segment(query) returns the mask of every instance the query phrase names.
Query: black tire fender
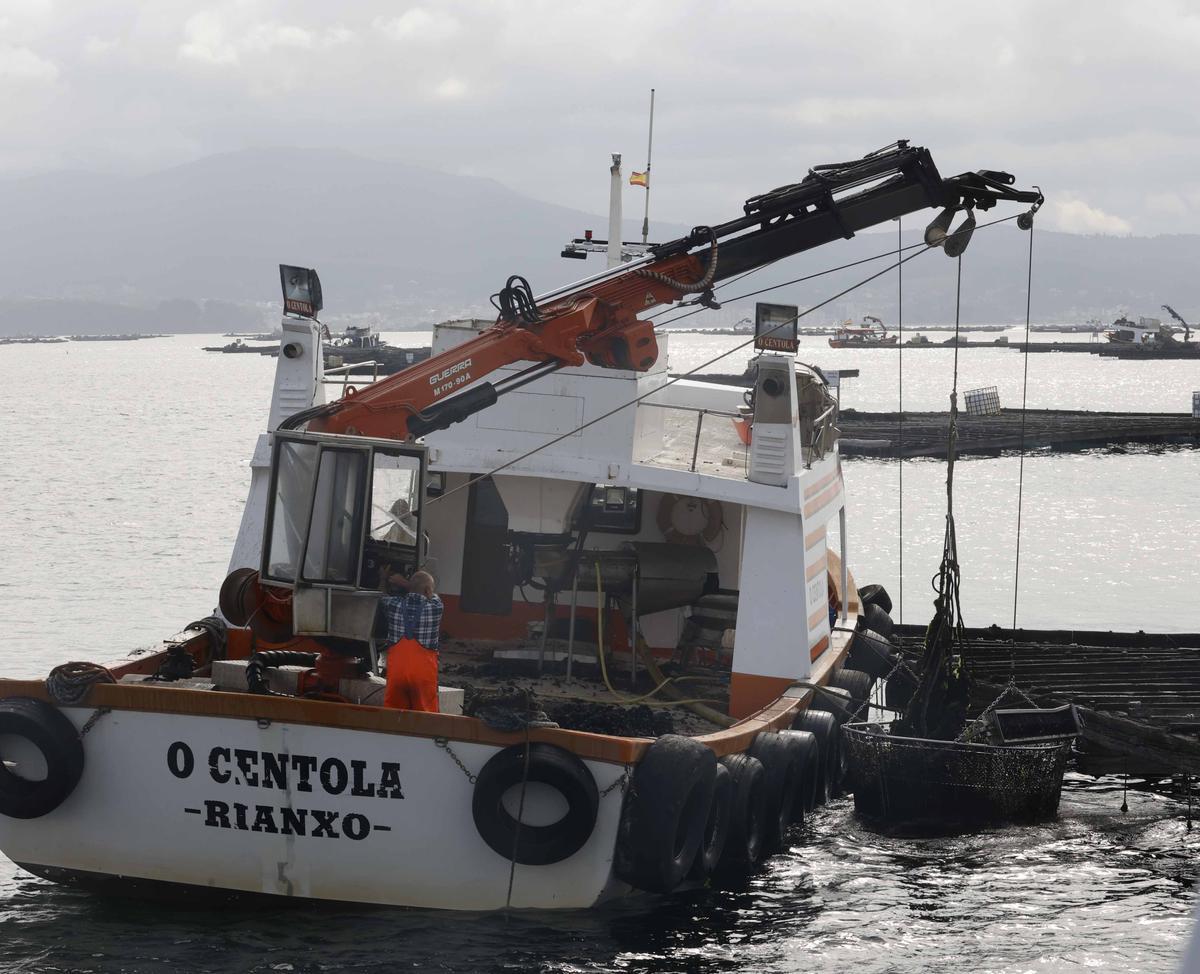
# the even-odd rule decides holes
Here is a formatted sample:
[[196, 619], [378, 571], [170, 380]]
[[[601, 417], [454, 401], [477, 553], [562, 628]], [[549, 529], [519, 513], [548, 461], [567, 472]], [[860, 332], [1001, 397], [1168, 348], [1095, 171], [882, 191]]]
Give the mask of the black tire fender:
[[842, 763], [841, 759], [840, 724], [833, 714], [811, 707], [796, 714], [792, 725], [793, 729], [810, 732], [816, 738], [819, 752], [817, 794], [818, 804], [822, 804], [836, 795], [841, 782]]
[[860, 670], [877, 679], [882, 679], [888, 677], [895, 665], [895, 655], [892, 644], [885, 636], [869, 628], [859, 628], [851, 637], [846, 662], [852, 669]]
[[760, 761], [745, 752], [722, 757], [720, 763], [729, 773], [732, 785], [729, 834], [717, 868], [724, 873], [738, 873], [753, 869], [763, 857], [763, 837], [766, 811], [765, 772]]
[[783, 846], [788, 828], [796, 819], [797, 811], [802, 817], [802, 801], [800, 787], [803, 770], [803, 754], [790, 742], [777, 733], [765, 732], [757, 734], [748, 752], [760, 761], [764, 768], [765, 813], [764, 820], [763, 849], [765, 854], [773, 854]]
[[859, 617], [857, 628], [873, 630], [885, 639], [889, 639], [893, 633], [894, 623], [887, 611], [877, 604], [872, 603], [864, 606], [864, 610]]
[[889, 614], [892, 610], [893, 603], [885, 588], [878, 584], [869, 584], [858, 589], [859, 599], [864, 606], [872, 604], [877, 605]]
[[727, 768], [718, 762], [715, 771], [714, 786], [702, 842], [689, 872], [689, 879], [704, 880], [714, 873], [721, 859], [729, 834], [733, 795], [733, 779]]
[[625, 798], [618, 834], [614, 870], [618, 877], [641, 890], [662, 893], [673, 891], [689, 873], [704, 838], [716, 777], [716, 757], [710, 749], [697, 741], [677, 735], [664, 735], [652, 743], [635, 768]]
[[865, 720], [870, 700], [870, 695], [874, 682], [873, 678], [867, 673], [860, 670], [848, 668], [840, 668], [833, 673], [830, 680], [830, 686], [845, 689], [850, 693], [852, 701], [852, 708], [855, 720]]
[[59, 807], [74, 790], [81, 778], [84, 766], [84, 752], [78, 731], [62, 712], [48, 703], [30, 698], [13, 697], [0, 700], [0, 737], [22, 737], [42, 753], [48, 772], [43, 780], [29, 780], [9, 769], [0, 753], [0, 814], [19, 819], [39, 818]]
[[855, 705], [849, 692], [839, 687], [827, 686], [814, 692], [815, 698], [810, 705], [811, 710], [827, 712], [831, 713], [837, 721], [839, 727], [851, 719]]
[[[526, 773], [526, 745], [513, 745], [494, 754], [478, 773], [472, 799], [472, 813], [477, 830], [489, 847], [499, 855], [523, 865], [546, 865], [565, 860], [579, 851], [591, 836], [598, 814], [599, 796], [593, 775], [580, 759], [565, 749], [545, 743], [528, 744], [528, 769]], [[523, 781], [541, 783], [557, 790], [567, 802], [567, 812], [562, 818], [548, 825], [521, 824], [505, 807], [503, 797], [514, 786], [520, 786]]]
[[792, 813], [792, 824], [800, 824], [804, 815], [814, 810], [819, 803], [819, 788], [821, 781], [821, 756], [817, 739], [814, 734], [805, 730], [792, 729], [778, 731], [779, 735], [800, 754], [801, 773], [797, 786], [797, 793]]

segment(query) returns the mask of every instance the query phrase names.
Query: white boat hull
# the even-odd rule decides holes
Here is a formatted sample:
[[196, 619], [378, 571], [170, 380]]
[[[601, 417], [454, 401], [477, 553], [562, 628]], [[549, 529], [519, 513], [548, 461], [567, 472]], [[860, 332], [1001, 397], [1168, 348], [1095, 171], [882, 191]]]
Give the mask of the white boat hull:
[[[461, 910], [585, 908], [630, 889], [611, 875], [623, 790], [622, 766], [586, 760], [601, 795], [596, 825], [584, 847], [562, 862], [541, 866], [512, 865], [482, 840], [472, 817], [472, 783], [447, 751], [431, 738], [276, 722], [116, 710], [102, 716], [84, 738], [85, 768], [78, 786], [58, 808], [36, 819], [0, 818], [0, 849], [16, 862], [42, 874], [74, 873], [308, 899]], [[546, 825], [557, 817], [553, 796], [529, 785], [522, 822]], [[493, 745], [453, 742], [452, 751], [473, 774], [501, 749]], [[77, 707], [63, 711], [80, 729], [95, 711]]]

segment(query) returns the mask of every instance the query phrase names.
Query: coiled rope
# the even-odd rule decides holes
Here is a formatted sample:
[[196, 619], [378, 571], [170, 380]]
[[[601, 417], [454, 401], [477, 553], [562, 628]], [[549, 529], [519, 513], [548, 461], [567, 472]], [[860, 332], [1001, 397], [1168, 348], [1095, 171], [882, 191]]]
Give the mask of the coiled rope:
[[184, 630], [197, 629], [204, 630], [208, 636], [210, 644], [209, 662], [225, 659], [228, 645], [228, 630], [225, 621], [217, 615], [211, 615], [202, 619], [191, 622], [186, 626]]
[[52, 670], [45, 680], [46, 690], [50, 697], [61, 706], [73, 706], [79, 704], [87, 695], [93, 685], [97, 683], [116, 684], [117, 680], [111, 671], [99, 664], [82, 661], [73, 661], [59, 665]]

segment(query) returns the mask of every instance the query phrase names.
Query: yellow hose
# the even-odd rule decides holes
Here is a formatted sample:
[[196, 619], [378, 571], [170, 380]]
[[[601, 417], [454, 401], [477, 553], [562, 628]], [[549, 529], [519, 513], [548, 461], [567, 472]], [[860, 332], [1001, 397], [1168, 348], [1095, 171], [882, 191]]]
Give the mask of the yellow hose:
[[642, 652], [646, 645], [639, 635], [635, 637], [637, 645], [631, 645], [630, 651], [641, 655], [653, 679], [660, 680], [657, 686], [646, 694], [631, 698], [625, 698], [612, 686], [607, 672], [604, 649], [603, 628], [604, 602], [600, 568], [597, 561], [595, 567], [597, 598], [597, 654], [604, 683], [612, 695], [623, 705], [632, 705], [646, 700], [665, 690], [675, 690], [670, 703], [687, 707], [699, 716], [719, 726], [731, 726], [735, 721], [718, 711], [713, 710], [706, 704], [720, 704], [722, 701], [696, 698], [680, 699], [683, 695], [671, 685], [676, 678], [665, 677], [653, 661], [648, 651]]

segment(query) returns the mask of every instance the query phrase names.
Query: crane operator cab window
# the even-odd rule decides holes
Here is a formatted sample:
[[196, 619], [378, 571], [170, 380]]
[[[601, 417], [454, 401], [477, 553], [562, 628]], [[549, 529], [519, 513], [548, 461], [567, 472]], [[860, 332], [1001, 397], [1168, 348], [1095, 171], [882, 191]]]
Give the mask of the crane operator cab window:
[[261, 570], [264, 581], [293, 588], [297, 633], [356, 636], [370, 627], [361, 621], [371, 614], [384, 567], [407, 575], [422, 565], [425, 555], [425, 538], [421, 529], [422, 484], [426, 481], [425, 448], [357, 437], [279, 432], [275, 436], [270, 493]]

